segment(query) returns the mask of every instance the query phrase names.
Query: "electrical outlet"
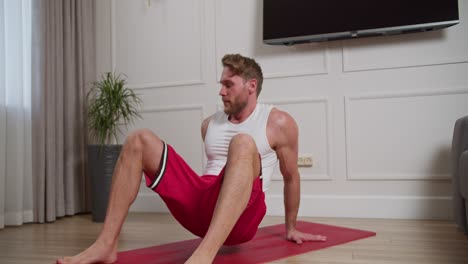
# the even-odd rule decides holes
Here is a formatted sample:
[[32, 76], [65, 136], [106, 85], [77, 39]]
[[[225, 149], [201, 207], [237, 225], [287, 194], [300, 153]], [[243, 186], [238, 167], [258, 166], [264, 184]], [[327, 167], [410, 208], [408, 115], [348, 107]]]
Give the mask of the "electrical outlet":
[[312, 167], [313, 165], [313, 161], [312, 156], [299, 156], [298, 159], [298, 164], [297, 162], [298, 167]]
[[304, 166], [308, 167], [312, 167], [313, 166], [313, 162], [312, 157], [308, 156], [306, 158], [305, 156], [303, 160]]
[[298, 167], [299, 167], [303, 166], [304, 162], [304, 158], [302, 157], [298, 157], [298, 159], [297, 163]]

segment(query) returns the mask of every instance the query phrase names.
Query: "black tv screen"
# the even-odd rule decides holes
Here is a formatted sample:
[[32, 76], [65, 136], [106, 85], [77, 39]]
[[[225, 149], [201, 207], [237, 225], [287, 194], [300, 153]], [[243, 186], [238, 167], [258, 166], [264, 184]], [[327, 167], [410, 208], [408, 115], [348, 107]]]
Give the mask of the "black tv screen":
[[458, 0], [263, 0], [263, 39], [265, 44], [282, 44], [286, 45], [340, 39], [405, 33], [438, 29], [454, 25], [459, 23]]

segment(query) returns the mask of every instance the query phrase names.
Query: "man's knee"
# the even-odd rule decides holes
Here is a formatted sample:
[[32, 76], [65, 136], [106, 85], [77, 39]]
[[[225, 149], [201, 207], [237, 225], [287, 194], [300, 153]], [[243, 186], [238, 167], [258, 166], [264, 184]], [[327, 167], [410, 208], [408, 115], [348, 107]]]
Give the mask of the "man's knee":
[[232, 158], [242, 159], [246, 159], [251, 161], [254, 173], [254, 177], [259, 175], [261, 171], [260, 166], [261, 168], [260, 158], [255, 141], [251, 135], [245, 134], [238, 134], [232, 138], [230, 143], [228, 156], [228, 160]]
[[255, 141], [251, 135], [241, 133], [234, 136], [232, 138], [230, 142], [229, 148], [231, 149], [235, 149], [241, 151], [246, 151], [251, 153], [256, 154], [258, 153]]
[[127, 150], [131, 150], [133, 152], [142, 152], [144, 151], [144, 147], [147, 146], [154, 144], [154, 142], [160, 140], [151, 130], [147, 129], [140, 129], [138, 130], [133, 132], [128, 135], [125, 142], [124, 146]]

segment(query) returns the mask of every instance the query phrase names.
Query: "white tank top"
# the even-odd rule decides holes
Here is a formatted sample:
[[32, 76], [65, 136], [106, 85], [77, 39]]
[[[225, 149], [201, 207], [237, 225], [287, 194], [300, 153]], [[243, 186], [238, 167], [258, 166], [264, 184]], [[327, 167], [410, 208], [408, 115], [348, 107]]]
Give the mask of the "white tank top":
[[261, 154], [263, 186], [265, 192], [269, 187], [272, 175], [276, 167], [278, 159], [275, 151], [271, 148], [268, 140], [266, 131], [268, 118], [273, 106], [258, 103], [253, 113], [244, 121], [238, 124], [233, 124], [228, 120], [228, 116], [223, 111], [219, 111], [213, 115], [208, 126], [205, 137], [205, 149], [208, 160], [204, 170], [204, 175], [218, 175], [226, 163], [229, 143], [232, 137], [240, 133], [248, 134], [253, 137], [256, 143], [258, 151]]

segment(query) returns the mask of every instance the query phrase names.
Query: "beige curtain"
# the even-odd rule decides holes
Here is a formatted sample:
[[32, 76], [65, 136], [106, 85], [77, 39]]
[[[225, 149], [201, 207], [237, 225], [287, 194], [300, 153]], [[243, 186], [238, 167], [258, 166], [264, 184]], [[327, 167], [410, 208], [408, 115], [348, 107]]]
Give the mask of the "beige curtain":
[[86, 145], [84, 105], [86, 92], [90, 85], [95, 79], [95, 51], [94, 0], [34, 0], [32, 8], [32, 122], [32, 159], [34, 210], [34, 222], [48, 222], [53, 221], [58, 217], [89, 211], [88, 181], [86, 175]]

